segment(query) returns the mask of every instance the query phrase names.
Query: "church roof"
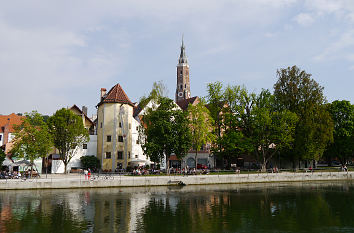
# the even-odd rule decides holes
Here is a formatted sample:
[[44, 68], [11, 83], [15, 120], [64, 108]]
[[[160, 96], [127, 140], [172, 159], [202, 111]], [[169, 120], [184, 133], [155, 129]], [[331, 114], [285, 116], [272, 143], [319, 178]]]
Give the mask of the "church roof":
[[188, 99], [183, 99], [176, 102], [179, 107], [184, 111], [187, 110], [189, 104], [193, 104], [191, 105], [198, 103], [199, 101], [199, 97], [197, 96], [193, 97], [192, 97]]
[[103, 103], [117, 103], [128, 104], [134, 107], [134, 105], [130, 100], [120, 85], [121, 84], [116, 84], [115, 86], [111, 88], [109, 92], [105, 95], [101, 101], [97, 106], [101, 105]]
[[186, 54], [185, 49], [184, 43], [183, 40], [183, 36], [182, 38], [182, 42], [180, 55], [179, 60], [179, 64], [186, 64], [188, 63]]

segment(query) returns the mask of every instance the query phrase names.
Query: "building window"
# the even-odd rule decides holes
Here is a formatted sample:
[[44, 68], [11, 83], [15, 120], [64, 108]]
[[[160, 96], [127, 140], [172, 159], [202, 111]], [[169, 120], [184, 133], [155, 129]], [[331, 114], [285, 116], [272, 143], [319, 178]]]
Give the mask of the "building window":
[[87, 144], [83, 144], [83, 149], [87, 149]]
[[102, 128], [102, 121], [100, 124], [100, 128]]
[[118, 151], [118, 159], [121, 160], [123, 159], [123, 151]]
[[180, 73], [182, 76], [182, 72], [183, 72], [181, 69]]
[[136, 128], [137, 132], [139, 129], [139, 127], [137, 125]]
[[2, 139], [2, 135], [0, 135], [0, 142]]
[[122, 124], [123, 123], [119, 122], [119, 127], [122, 128]]
[[139, 140], [136, 140], [136, 144], [139, 144]]
[[107, 142], [111, 142], [111, 135], [107, 135]]
[[123, 142], [123, 136], [118, 136], [118, 142]]
[[181, 83], [180, 88], [181, 89], [183, 89], [183, 85]]
[[138, 155], [135, 155], [135, 158], [138, 158]]
[[130, 152], [128, 152], [128, 157], [130, 160], [131, 157]]
[[186, 85], [185, 83], [185, 87], [186, 89]]
[[111, 159], [111, 152], [106, 152], [105, 155], [106, 160], [107, 159]]

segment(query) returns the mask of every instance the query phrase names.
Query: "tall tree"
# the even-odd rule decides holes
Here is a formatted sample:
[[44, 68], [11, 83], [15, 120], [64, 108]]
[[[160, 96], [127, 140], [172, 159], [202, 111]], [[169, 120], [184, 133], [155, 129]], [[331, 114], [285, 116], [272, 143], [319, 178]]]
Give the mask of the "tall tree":
[[326, 153], [329, 158], [329, 163], [331, 162], [331, 158], [335, 157], [338, 158], [343, 165], [347, 163], [347, 162], [354, 154], [354, 106], [349, 101], [343, 100], [341, 101], [337, 100], [328, 105], [328, 110], [334, 122], [334, 130], [333, 134], [334, 140], [328, 147]]
[[251, 113], [255, 103], [255, 95], [252, 93], [248, 93], [245, 87], [237, 86], [239, 85], [233, 86], [228, 85], [223, 93], [225, 105], [223, 109], [221, 114], [222, 120], [221, 125], [222, 123], [222, 134], [219, 139], [219, 143], [221, 146], [221, 153], [222, 157], [228, 161], [241, 155], [247, 154], [253, 152], [252, 136], [251, 138], [252, 128], [252, 122]]
[[191, 147], [192, 143], [192, 133], [190, 129], [190, 122], [188, 116], [188, 112], [185, 112], [181, 110], [175, 110], [173, 114], [173, 122], [174, 142], [174, 146], [173, 151], [177, 157], [177, 158], [181, 160], [182, 158], [186, 156]]
[[6, 159], [6, 155], [4, 151], [3, 152], [2, 148], [0, 148], [0, 166], [2, 166], [3, 161]]
[[224, 166], [224, 162], [221, 153], [222, 149], [222, 145], [221, 144], [220, 145], [222, 132], [221, 133], [222, 121], [222, 111], [224, 107], [224, 99], [223, 86], [221, 82], [216, 82], [212, 83], [207, 84], [207, 97], [206, 95], [207, 106], [209, 110], [211, 118], [213, 119], [213, 132], [215, 135], [215, 140], [216, 144], [212, 144], [212, 150], [214, 155], [220, 157], [221, 157], [222, 167]]
[[190, 147], [190, 132], [188, 127], [188, 123], [185, 113], [178, 109], [174, 102], [166, 97], [161, 97], [158, 102], [158, 107], [155, 109], [148, 109], [142, 120], [144, 126], [140, 128], [139, 135], [143, 150], [153, 162], [160, 163], [165, 159], [167, 171], [169, 169], [169, 164], [168, 162], [171, 154], [174, 153], [180, 158], [184, 156]]
[[262, 172], [266, 171], [267, 164], [277, 152], [283, 149], [287, 149], [292, 147], [292, 143], [294, 140], [294, 135], [296, 123], [298, 120], [297, 115], [287, 110], [278, 110], [274, 108], [274, 96], [267, 90], [263, 90], [257, 97], [256, 105], [252, 113], [252, 141], [254, 145], [254, 150], [261, 159], [262, 161]]
[[166, 86], [162, 81], [157, 81], [159, 82], [154, 82], [153, 85], [152, 89], [149, 94], [148, 96], [142, 96], [139, 101], [139, 107], [143, 109], [149, 102], [151, 100], [155, 100], [156, 102], [162, 97], [166, 97], [168, 93], [168, 90]]
[[191, 137], [192, 147], [195, 151], [195, 166], [197, 169], [197, 161], [198, 151], [200, 151], [203, 145], [206, 145], [206, 143], [213, 143], [214, 134], [212, 134], [212, 128], [213, 120], [210, 115], [209, 111], [205, 106], [204, 102], [202, 101], [195, 105], [194, 106], [190, 104], [188, 107], [188, 116], [190, 120]]
[[67, 109], [63, 108], [55, 112], [55, 114], [48, 119], [48, 123], [50, 132], [53, 138], [54, 146], [58, 149], [60, 157], [64, 164], [64, 173], [68, 172], [67, 171], [67, 166], [77, 151], [84, 143], [89, 141], [89, 135], [88, 130], [84, 127], [82, 119], [80, 116], [76, 115], [71, 111]]
[[32, 111], [31, 113], [26, 113], [24, 118], [21, 124], [15, 127], [15, 135], [13, 147], [11, 151], [12, 154], [20, 157], [30, 161], [31, 170], [33, 172], [34, 160], [38, 158], [43, 158], [47, 156], [53, 146], [52, 137], [49, 132], [47, 124], [44, 121], [42, 116], [36, 111]]
[[285, 109], [297, 114], [300, 120], [298, 122], [296, 126], [295, 133], [294, 148], [286, 152], [288, 153], [294, 162], [294, 167], [296, 166], [295, 161], [299, 159], [310, 160], [317, 160], [322, 156], [327, 144], [333, 140], [333, 123], [329, 114], [325, 107], [326, 99], [323, 93], [323, 88], [315, 80], [311, 78], [311, 74], [309, 74], [295, 66], [284, 69], [277, 70], [278, 81], [274, 84], [274, 93], [278, 109]]

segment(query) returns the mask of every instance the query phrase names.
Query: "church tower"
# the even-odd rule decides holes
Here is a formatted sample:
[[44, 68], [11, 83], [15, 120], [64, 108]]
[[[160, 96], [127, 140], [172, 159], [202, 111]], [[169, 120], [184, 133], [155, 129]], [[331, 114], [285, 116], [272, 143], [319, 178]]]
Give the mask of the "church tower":
[[191, 97], [190, 88], [189, 71], [189, 67], [185, 50], [184, 42], [183, 41], [183, 36], [182, 38], [182, 42], [180, 56], [178, 61], [177, 70], [177, 84], [175, 97], [175, 101], [178, 102], [182, 100], [188, 99]]

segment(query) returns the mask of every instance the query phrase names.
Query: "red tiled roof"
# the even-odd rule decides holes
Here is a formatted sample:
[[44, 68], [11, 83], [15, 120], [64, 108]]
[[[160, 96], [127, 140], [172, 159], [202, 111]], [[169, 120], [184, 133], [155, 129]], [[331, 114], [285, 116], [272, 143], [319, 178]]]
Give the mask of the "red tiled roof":
[[199, 98], [200, 97], [196, 96], [191, 98], [178, 101], [177, 104], [182, 110], [187, 110], [189, 104], [191, 104], [198, 103], [196, 102]]
[[130, 100], [120, 85], [121, 84], [116, 84], [115, 86], [111, 88], [111, 89], [103, 99], [98, 105], [98, 106], [102, 104], [103, 103], [119, 103], [128, 104], [134, 107], [134, 105]]
[[23, 120], [24, 116], [18, 116], [17, 114], [13, 113], [9, 115], [0, 115], [0, 133], [3, 133], [3, 127], [7, 126], [8, 124], [9, 128], [9, 132], [12, 133], [14, 132], [14, 130], [13, 126], [16, 125], [20, 125], [22, 122], [22, 118]]

